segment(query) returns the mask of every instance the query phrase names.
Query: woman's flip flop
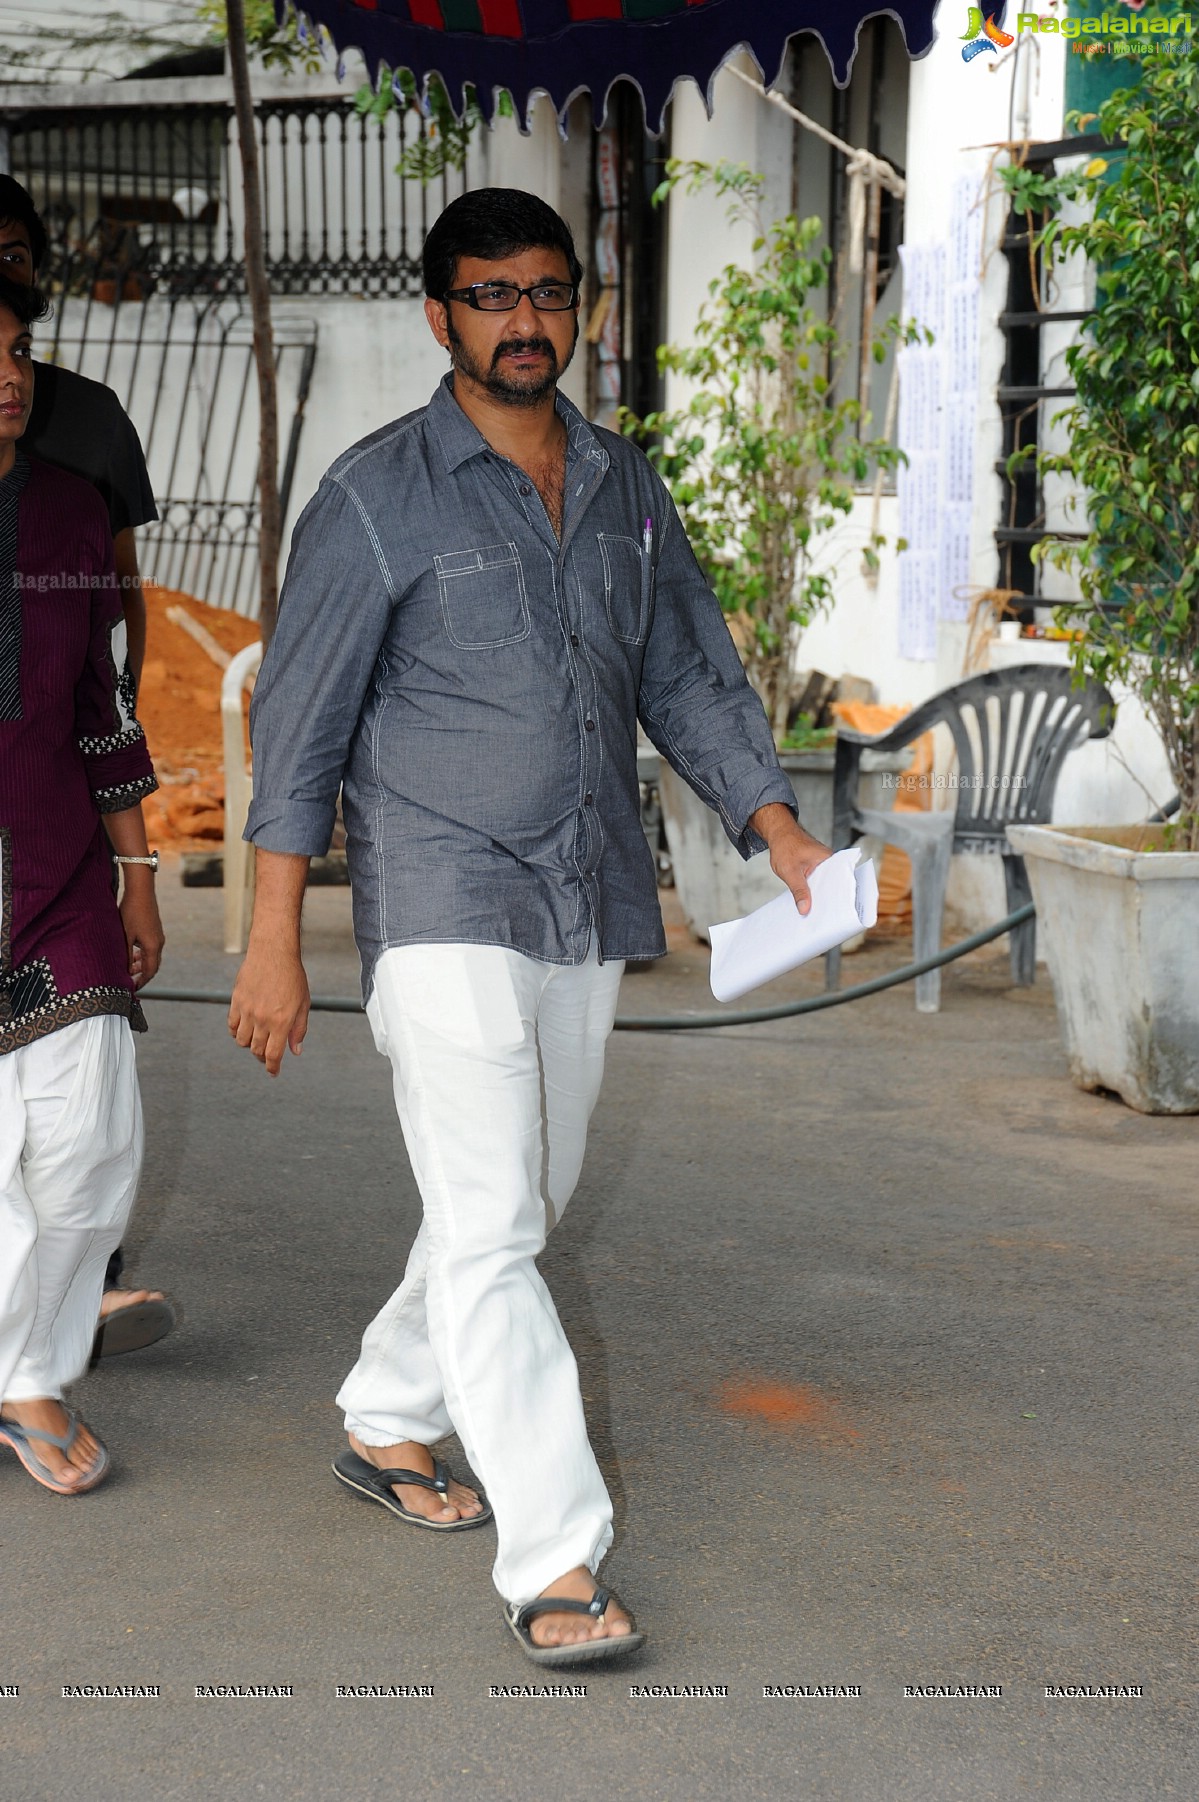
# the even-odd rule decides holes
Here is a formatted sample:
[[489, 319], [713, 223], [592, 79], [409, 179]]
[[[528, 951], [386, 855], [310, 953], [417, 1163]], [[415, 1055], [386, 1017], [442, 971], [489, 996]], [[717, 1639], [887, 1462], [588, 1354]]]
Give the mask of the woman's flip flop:
[[28, 1474], [42, 1486], [56, 1494], [72, 1496], [94, 1489], [108, 1473], [110, 1460], [106, 1447], [97, 1439], [98, 1455], [92, 1467], [78, 1483], [71, 1485], [63, 1484], [37, 1455], [30, 1441], [49, 1444], [68, 1454], [78, 1437], [80, 1424], [78, 1415], [74, 1410], [64, 1407], [69, 1423], [68, 1431], [62, 1435], [55, 1435], [43, 1430], [22, 1426], [14, 1420], [0, 1418], [0, 1443], [8, 1446], [18, 1457]]

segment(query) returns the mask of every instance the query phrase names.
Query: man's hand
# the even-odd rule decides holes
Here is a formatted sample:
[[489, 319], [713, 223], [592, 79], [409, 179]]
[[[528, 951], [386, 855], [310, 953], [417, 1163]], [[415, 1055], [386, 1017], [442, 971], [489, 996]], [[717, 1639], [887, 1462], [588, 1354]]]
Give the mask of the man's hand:
[[808, 914], [811, 906], [809, 879], [814, 869], [832, 855], [831, 850], [806, 832], [783, 804], [773, 803], [761, 808], [750, 818], [749, 825], [767, 842], [772, 869], [791, 891], [801, 914]]
[[235, 983], [228, 1019], [229, 1030], [239, 1045], [250, 1050], [272, 1077], [278, 1076], [286, 1049], [299, 1056], [307, 1030], [310, 1010], [310, 991], [300, 952], [300, 921], [309, 858], [259, 850], [256, 859], [257, 876], [254, 915], [247, 955]]
[[298, 1056], [307, 1031], [310, 1007], [309, 985], [299, 954], [288, 950], [255, 950], [252, 946], [237, 976], [228, 1017], [229, 1029], [239, 1046], [250, 1049], [272, 1077], [279, 1075], [285, 1049]]

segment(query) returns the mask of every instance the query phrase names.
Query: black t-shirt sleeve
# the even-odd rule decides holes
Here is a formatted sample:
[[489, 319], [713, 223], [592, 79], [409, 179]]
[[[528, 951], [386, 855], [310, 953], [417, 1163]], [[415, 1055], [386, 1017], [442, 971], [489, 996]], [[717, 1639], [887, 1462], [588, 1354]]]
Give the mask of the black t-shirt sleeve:
[[23, 442], [29, 452], [90, 482], [100, 493], [107, 507], [113, 536], [127, 527], [136, 527], [159, 518], [141, 445], [134, 425], [110, 388], [72, 371], [39, 363], [36, 367], [33, 410]]
[[114, 397], [115, 415], [109, 440], [109, 455], [106, 498], [109, 508], [111, 528], [114, 536], [125, 527], [136, 527], [157, 519], [158, 514], [140, 441], [132, 421]]

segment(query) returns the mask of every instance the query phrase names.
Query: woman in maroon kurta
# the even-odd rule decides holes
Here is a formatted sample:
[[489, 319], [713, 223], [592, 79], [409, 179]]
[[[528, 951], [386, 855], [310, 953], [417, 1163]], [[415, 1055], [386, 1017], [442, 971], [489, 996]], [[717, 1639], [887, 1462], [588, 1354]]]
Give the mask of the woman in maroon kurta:
[[[141, 1118], [130, 1029], [145, 1030], [137, 990], [157, 969], [163, 943], [140, 802], [156, 785], [134, 703], [104, 504], [89, 483], [22, 454], [19, 443], [33, 395], [29, 326], [44, 307], [39, 295], [0, 279], [0, 1399], [0, 1437], [38, 1481], [62, 1494], [95, 1487], [108, 1469], [104, 1446], [62, 1403], [62, 1388], [86, 1367], [107, 1256], [118, 1241], [136, 1190], [141, 1158]], [[112, 889], [109, 840], [124, 877], [119, 908]]]

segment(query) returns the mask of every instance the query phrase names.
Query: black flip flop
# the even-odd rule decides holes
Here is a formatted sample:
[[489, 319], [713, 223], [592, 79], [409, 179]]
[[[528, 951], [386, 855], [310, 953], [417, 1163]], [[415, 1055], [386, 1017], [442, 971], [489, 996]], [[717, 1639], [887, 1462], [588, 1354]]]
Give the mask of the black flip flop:
[[119, 1307], [102, 1320], [97, 1329], [91, 1358], [92, 1366], [99, 1358], [122, 1354], [147, 1347], [168, 1335], [177, 1323], [176, 1312], [167, 1299], [149, 1299]]
[[589, 1602], [560, 1597], [541, 1597], [523, 1605], [507, 1604], [504, 1611], [505, 1620], [527, 1657], [537, 1664], [562, 1666], [593, 1663], [624, 1657], [643, 1645], [647, 1636], [634, 1625], [630, 1634], [583, 1641], [565, 1646], [538, 1646], [531, 1636], [528, 1625], [538, 1616], [548, 1613], [571, 1613], [599, 1619], [612, 1599], [611, 1592], [598, 1587]]
[[435, 1458], [433, 1477], [406, 1469], [378, 1469], [349, 1449], [333, 1460], [332, 1469], [338, 1480], [366, 1498], [381, 1504], [394, 1514], [415, 1526], [439, 1532], [452, 1532], [470, 1529], [484, 1525], [492, 1519], [492, 1511], [481, 1491], [478, 1499], [483, 1503], [483, 1512], [476, 1516], [445, 1522], [431, 1520], [406, 1507], [395, 1494], [392, 1484], [415, 1484], [446, 1497], [451, 1476], [446, 1466]]

